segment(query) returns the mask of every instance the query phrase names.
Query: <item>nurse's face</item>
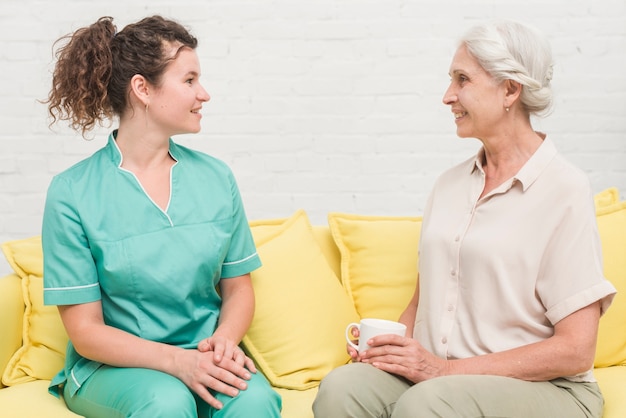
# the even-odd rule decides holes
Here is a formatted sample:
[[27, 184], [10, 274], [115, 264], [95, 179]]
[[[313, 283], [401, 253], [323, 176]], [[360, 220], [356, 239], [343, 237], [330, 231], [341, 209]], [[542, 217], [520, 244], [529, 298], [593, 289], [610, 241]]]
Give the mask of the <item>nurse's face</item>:
[[164, 132], [167, 137], [177, 134], [194, 133], [199, 132], [201, 127], [200, 123], [202, 116], [200, 112], [204, 103], [210, 100], [210, 97], [199, 81], [200, 75], [200, 64], [195, 50], [183, 46], [178, 52], [177, 56], [167, 67], [161, 79], [160, 85], [156, 88], [154, 96], [150, 99], [149, 115], [151, 122]]

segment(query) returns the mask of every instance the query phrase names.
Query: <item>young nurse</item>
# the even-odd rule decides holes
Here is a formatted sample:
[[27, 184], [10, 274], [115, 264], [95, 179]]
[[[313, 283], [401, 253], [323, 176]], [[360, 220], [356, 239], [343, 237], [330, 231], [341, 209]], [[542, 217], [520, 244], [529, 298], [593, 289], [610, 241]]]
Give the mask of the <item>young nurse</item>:
[[101, 122], [116, 120], [119, 124], [101, 150], [55, 177], [48, 190], [42, 230], [44, 257], [44, 303], [57, 306], [70, 339], [64, 369], [52, 380], [50, 392], [63, 397], [70, 410], [86, 417], [280, 417], [281, 399], [238, 345], [250, 325], [254, 310], [254, 296], [249, 273], [260, 266], [236, 183], [229, 168], [217, 159], [174, 143], [172, 135], [199, 132], [202, 106], [211, 98], [199, 82], [201, 71], [196, 51], [197, 39], [176, 22], [154, 15], [117, 31], [112, 18], [104, 17], [64, 38], [58, 52], [48, 104], [53, 121], [65, 120], [84, 135]]

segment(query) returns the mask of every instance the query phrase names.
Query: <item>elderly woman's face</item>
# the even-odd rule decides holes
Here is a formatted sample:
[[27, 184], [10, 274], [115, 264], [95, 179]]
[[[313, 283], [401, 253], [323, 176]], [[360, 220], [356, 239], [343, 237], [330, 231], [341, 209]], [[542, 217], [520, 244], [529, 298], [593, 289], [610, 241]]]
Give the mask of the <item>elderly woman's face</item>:
[[457, 127], [457, 136], [462, 137], [472, 137], [482, 139], [498, 132], [497, 125], [502, 119], [505, 111], [504, 104], [505, 90], [504, 83], [497, 83], [495, 79], [481, 67], [476, 59], [468, 53], [465, 47], [461, 46], [455, 54], [451, 64], [449, 74], [451, 78], [450, 84], [443, 98], [444, 104], [450, 105]]

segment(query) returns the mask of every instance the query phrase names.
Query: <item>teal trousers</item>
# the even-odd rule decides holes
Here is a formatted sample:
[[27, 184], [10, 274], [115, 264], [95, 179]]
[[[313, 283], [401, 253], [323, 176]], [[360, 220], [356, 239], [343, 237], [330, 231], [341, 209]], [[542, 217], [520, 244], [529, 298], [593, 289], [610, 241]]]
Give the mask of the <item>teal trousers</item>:
[[149, 369], [102, 366], [85, 382], [74, 396], [64, 394], [65, 401], [69, 409], [88, 418], [120, 418], [124, 417], [143, 418], [248, 418], [252, 417], [265, 418], [280, 418], [281, 399], [260, 372], [253, 374], [246, 390], [239, 393], [235, 398], [219, 393], [212, 394], [224, 404], [222, 410], [216, 410], [196, 395], [180, 380], [165, 373]]
[[596, 383], [575, 383], [562, 379], [546, 382], [531, 382], [506, 377], [482, 375], [462, 375], [441, 377], [413, 384], [400, 377], [386, 373], [364, 363], [353, 363], [335, 369], [322, 380], [313, 408], [315, 418], [464, 418], [598, 418], [602, 416], [603, 398]]

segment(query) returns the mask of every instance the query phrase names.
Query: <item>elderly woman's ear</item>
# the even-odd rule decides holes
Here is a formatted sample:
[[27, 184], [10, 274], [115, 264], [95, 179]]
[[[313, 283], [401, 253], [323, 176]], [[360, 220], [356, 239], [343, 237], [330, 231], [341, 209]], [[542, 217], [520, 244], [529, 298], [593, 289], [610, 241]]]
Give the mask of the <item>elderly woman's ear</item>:
[[518, 99], [521, 94], [522, 90], [522, 85], [518, 82], [510, 79], [504, 80], [506, 91], [505, 100], [504, 104], [506, 108], [510, 108]]

